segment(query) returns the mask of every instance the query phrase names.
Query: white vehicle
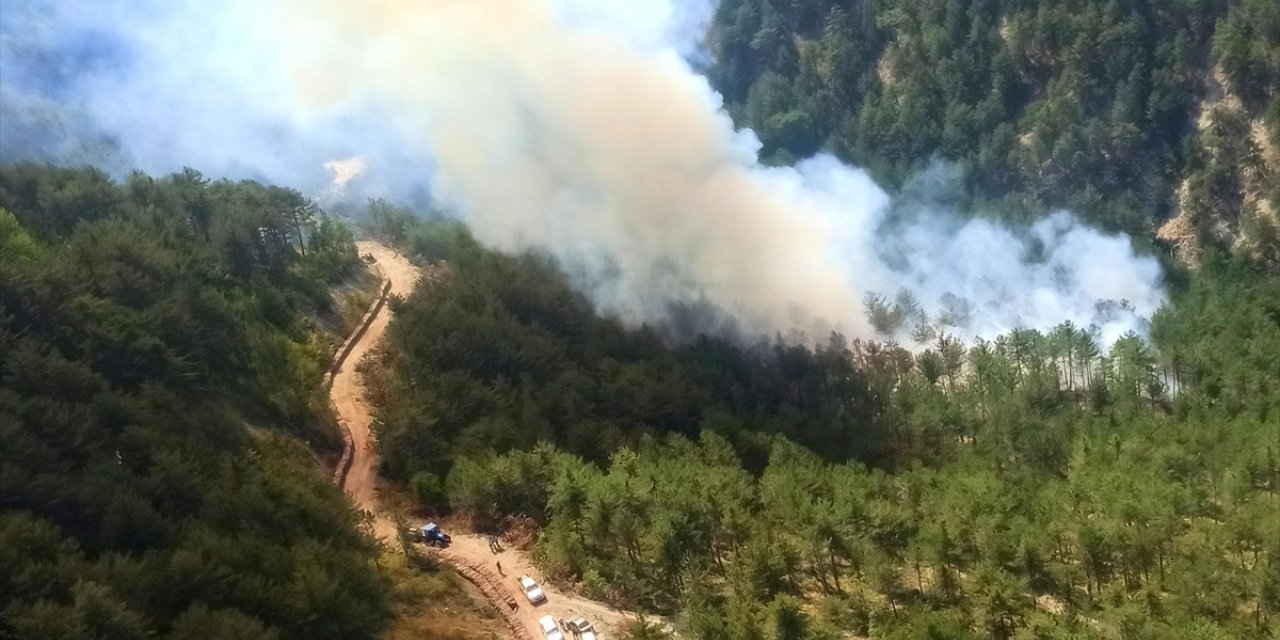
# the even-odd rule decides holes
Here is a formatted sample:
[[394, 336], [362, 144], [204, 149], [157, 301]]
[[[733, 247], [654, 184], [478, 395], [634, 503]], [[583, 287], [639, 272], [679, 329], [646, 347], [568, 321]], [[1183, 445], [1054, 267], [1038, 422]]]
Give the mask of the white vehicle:
[[546, 640], [565, 640], [565, 636], [559, 627], [554, 617], [550, 615], [542, 616], [538, 621]]
[[591, 623], [581, 617], [568, 622], [568, 626], [571, 632], [580, 640], [598, 640], [598, 637]]
[[530, 603], [535, 604], [546, 600], [546, 596], [543, 590], [534, 579], [527, 575], [521, 575], [518, 580], [520, 586]]

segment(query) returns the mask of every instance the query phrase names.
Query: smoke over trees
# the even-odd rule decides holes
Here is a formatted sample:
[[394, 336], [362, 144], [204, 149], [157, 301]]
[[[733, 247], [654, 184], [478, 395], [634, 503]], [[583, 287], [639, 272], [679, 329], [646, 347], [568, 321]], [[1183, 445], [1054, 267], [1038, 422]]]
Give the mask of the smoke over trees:
[[[1042, 637], [1228, 638], [1279, 634], [1280, 289], [1261, 267], [1208, 248], [1167, 294], [1161, 264], [1130, 240], [1178, 208], [1195, 236], [1251, 229], [1250, 252], [1276, 262], [1277, 149], [1277, 10], [1264, 0], [1216, 3], [731, 0], [712, 2], [555, 0], [33, 0], [0, 3], [0, 151], [4, 161], [34, 159], [95, 169], [0, 168], [0, 482], [0, 635], [189, 638], [206, 633], [295, 638], [376, 636], [389, 600], [347, 503], [317, 485], [286, 435], [247, 433], [220, 393], [323, 448], [336, 442], [315, 391], [326, 339], [302, 314], [327, 308], [326, 286], [357, 268], [349, 229], [320, 212], [370, 199], [367, 220], [374, 234], [446, 268], [413, 297], [390, 303], [397, 314], [376, 380], [384, 470], [423, 503], [492, 527], [518, 512], [542, 525], [536, 556], [546, 570], [603, 600], [668, 613], [695, 638]], [[1223, 98], [1192, 127], [1197, 66], [1212, 63]], [[425, 222], [401, 202], [431, 206], [457, 219]], [[183, 166], [197, 162], [219, 176], [261, 180], [209, 180]]]
[[[861, 312], [864, 294], [909, 291], [931, 321], [944, 315], [943, 296], [978, 312], [948, 317], [953, 333], [988, 337], [1020, 326], [1047, 330], [1062, 319], [1100, 327], [1107, 342], [1141, 325], [1165, 300], [1157, 261], [1137, 254], [1126, 237], [1103, 234], [1060, 212], [1020, 231], [949, 207], [895, 201], [862, 171], [820, 153], [790, 166], [765, 166], [758, 159], [781, 134], [798, 153], [818, 152], [812, 116], [784, 110], [789, 95], [761, 84], [758, 111], [771, 114], [758, 133], [735, 127], [716, 92], [688, 63], [705, 55], [695, 40], [710, 15], [710, 6], [631, 2], [478, 1], [469, 3], [329, 0], [317, 3], [276, 2], [142, 7], [110, 3], [95, 11], [92, 31], [84, 32], [70, 4], [5, 11], [13, 54], [66, 58], [84, 46], [97, 45], [113, 63], [91, 75], [73, 73], [52, 81], [5, 77], [6, 103], [61, 98], [124, 153], [127, 162], [163, 171], [185, 154], [226, 171], [289, 181], [325, 193], [320, 183], [333, 170], [347, 193], [413, 197], [409, 184], [430, 184], [432, 197], [465, 220], [482, 243], [506, 251], [538, 250], [555, 256], [599, 308], [633, 323], [670, 323], [672, 307], [712, 305], [751, 333], [800, 330], [817, 337], [832, 329], [863, 337], [874, 334]], [[1134, 312], [1101, 319], [1093, 306], [1100, 299], [1128, 300]], [[903, 326], [904, 340], [918, 327]]]
[[[1154, 344], [1131, 332], [1106, 345], [1091, 331], [1065, 321], [1048, 332], [1025, 328], [970, 343], [941, 331], [912, 352], [890, 341], [853, 339], [833, 332], [814, 349], [780, 338], [745, 347], [710, 335], [673, 345], [646, 328], [629, 329], [593, 314], [590, 302], [542, 258], [501, 256], [474, 245], [452, 223], [410, 224], [409, 244], [448, 262], [450, 274], [399, 305], [384, 360], [379, 438], [390, 474], [411, 483], [423, 504], [460, 513], [481, 527], [499, 528], [508, 514], [525, 514], [543, 526], [535, 553], [547, 574], [579, 583], [588, 595], [622, 606], [673, 614], [680, 630], [700, 639], [766, 637], [782, 628], [802, 640], [820, 640], [851, 632], [877, 638], [994, 637], [1264, 637], [1280, 618], [1275, 589], [1277, 501], [1280, 334], [1280, 284], [1251, 263], [1218, 257], [1153, 320]], [[890, 332], [921, 313], [910, 295], [867, 298], [868, 311]]]

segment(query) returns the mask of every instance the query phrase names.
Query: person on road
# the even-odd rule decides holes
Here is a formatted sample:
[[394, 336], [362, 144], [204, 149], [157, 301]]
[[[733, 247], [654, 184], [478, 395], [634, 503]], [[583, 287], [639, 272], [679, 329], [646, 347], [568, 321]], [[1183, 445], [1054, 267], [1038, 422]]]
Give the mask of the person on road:
[[505, 574], [502, 569], [500, 561], [496, 563], [496, 567], [498, 572], [501, 576], [505, 576]]

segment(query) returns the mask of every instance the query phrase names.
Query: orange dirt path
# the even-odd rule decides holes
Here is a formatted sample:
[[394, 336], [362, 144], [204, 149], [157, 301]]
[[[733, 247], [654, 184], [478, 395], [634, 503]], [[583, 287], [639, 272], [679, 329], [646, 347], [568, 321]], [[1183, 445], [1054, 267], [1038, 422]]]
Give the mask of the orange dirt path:
[[[361, 509], [379, 514], [373, 524], [378, 537], [395, 542], [395, 526], [391, 520], [382, 515], [378, 507], [377, 480], [378, 459], [371, 432], [372, 410], [365, 398], [365, 389], [362, 376], [356, 371], [356, 366], [369, 351], [382, 339], [390, 322], [390, 310], [384, 307], [372, 321], [366, 333], [354, 346], [344, 364], [334, 376], [330, 396], [339, 421], [350, 433], [353, 445], [351, 466], [344, 483], [344, 490]], [[390, 293], [407, 297], [413, 290], [422, 273], [406, 257], [379, 243], [363, 241], [356, 244], [360, 255], [371, 254], [376, 260], [374, 267], [384, 279], [389, 279], [391, 283]]]

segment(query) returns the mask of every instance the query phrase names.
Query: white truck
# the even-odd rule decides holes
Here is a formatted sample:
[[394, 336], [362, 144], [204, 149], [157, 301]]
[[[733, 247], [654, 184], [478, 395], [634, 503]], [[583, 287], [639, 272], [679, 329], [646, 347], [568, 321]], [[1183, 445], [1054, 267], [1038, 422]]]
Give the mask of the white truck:
[[527, 575], [522, 575], [517, 579], [522, 591], [531, 604], [536, 604], [546, 600], [546, 595], [540, 585], [531, 577]]
[[540, 618], [538, 622], [542, 632], [546, 640], [565, 640], [565, 637], [554, 617], [549, 614]]

